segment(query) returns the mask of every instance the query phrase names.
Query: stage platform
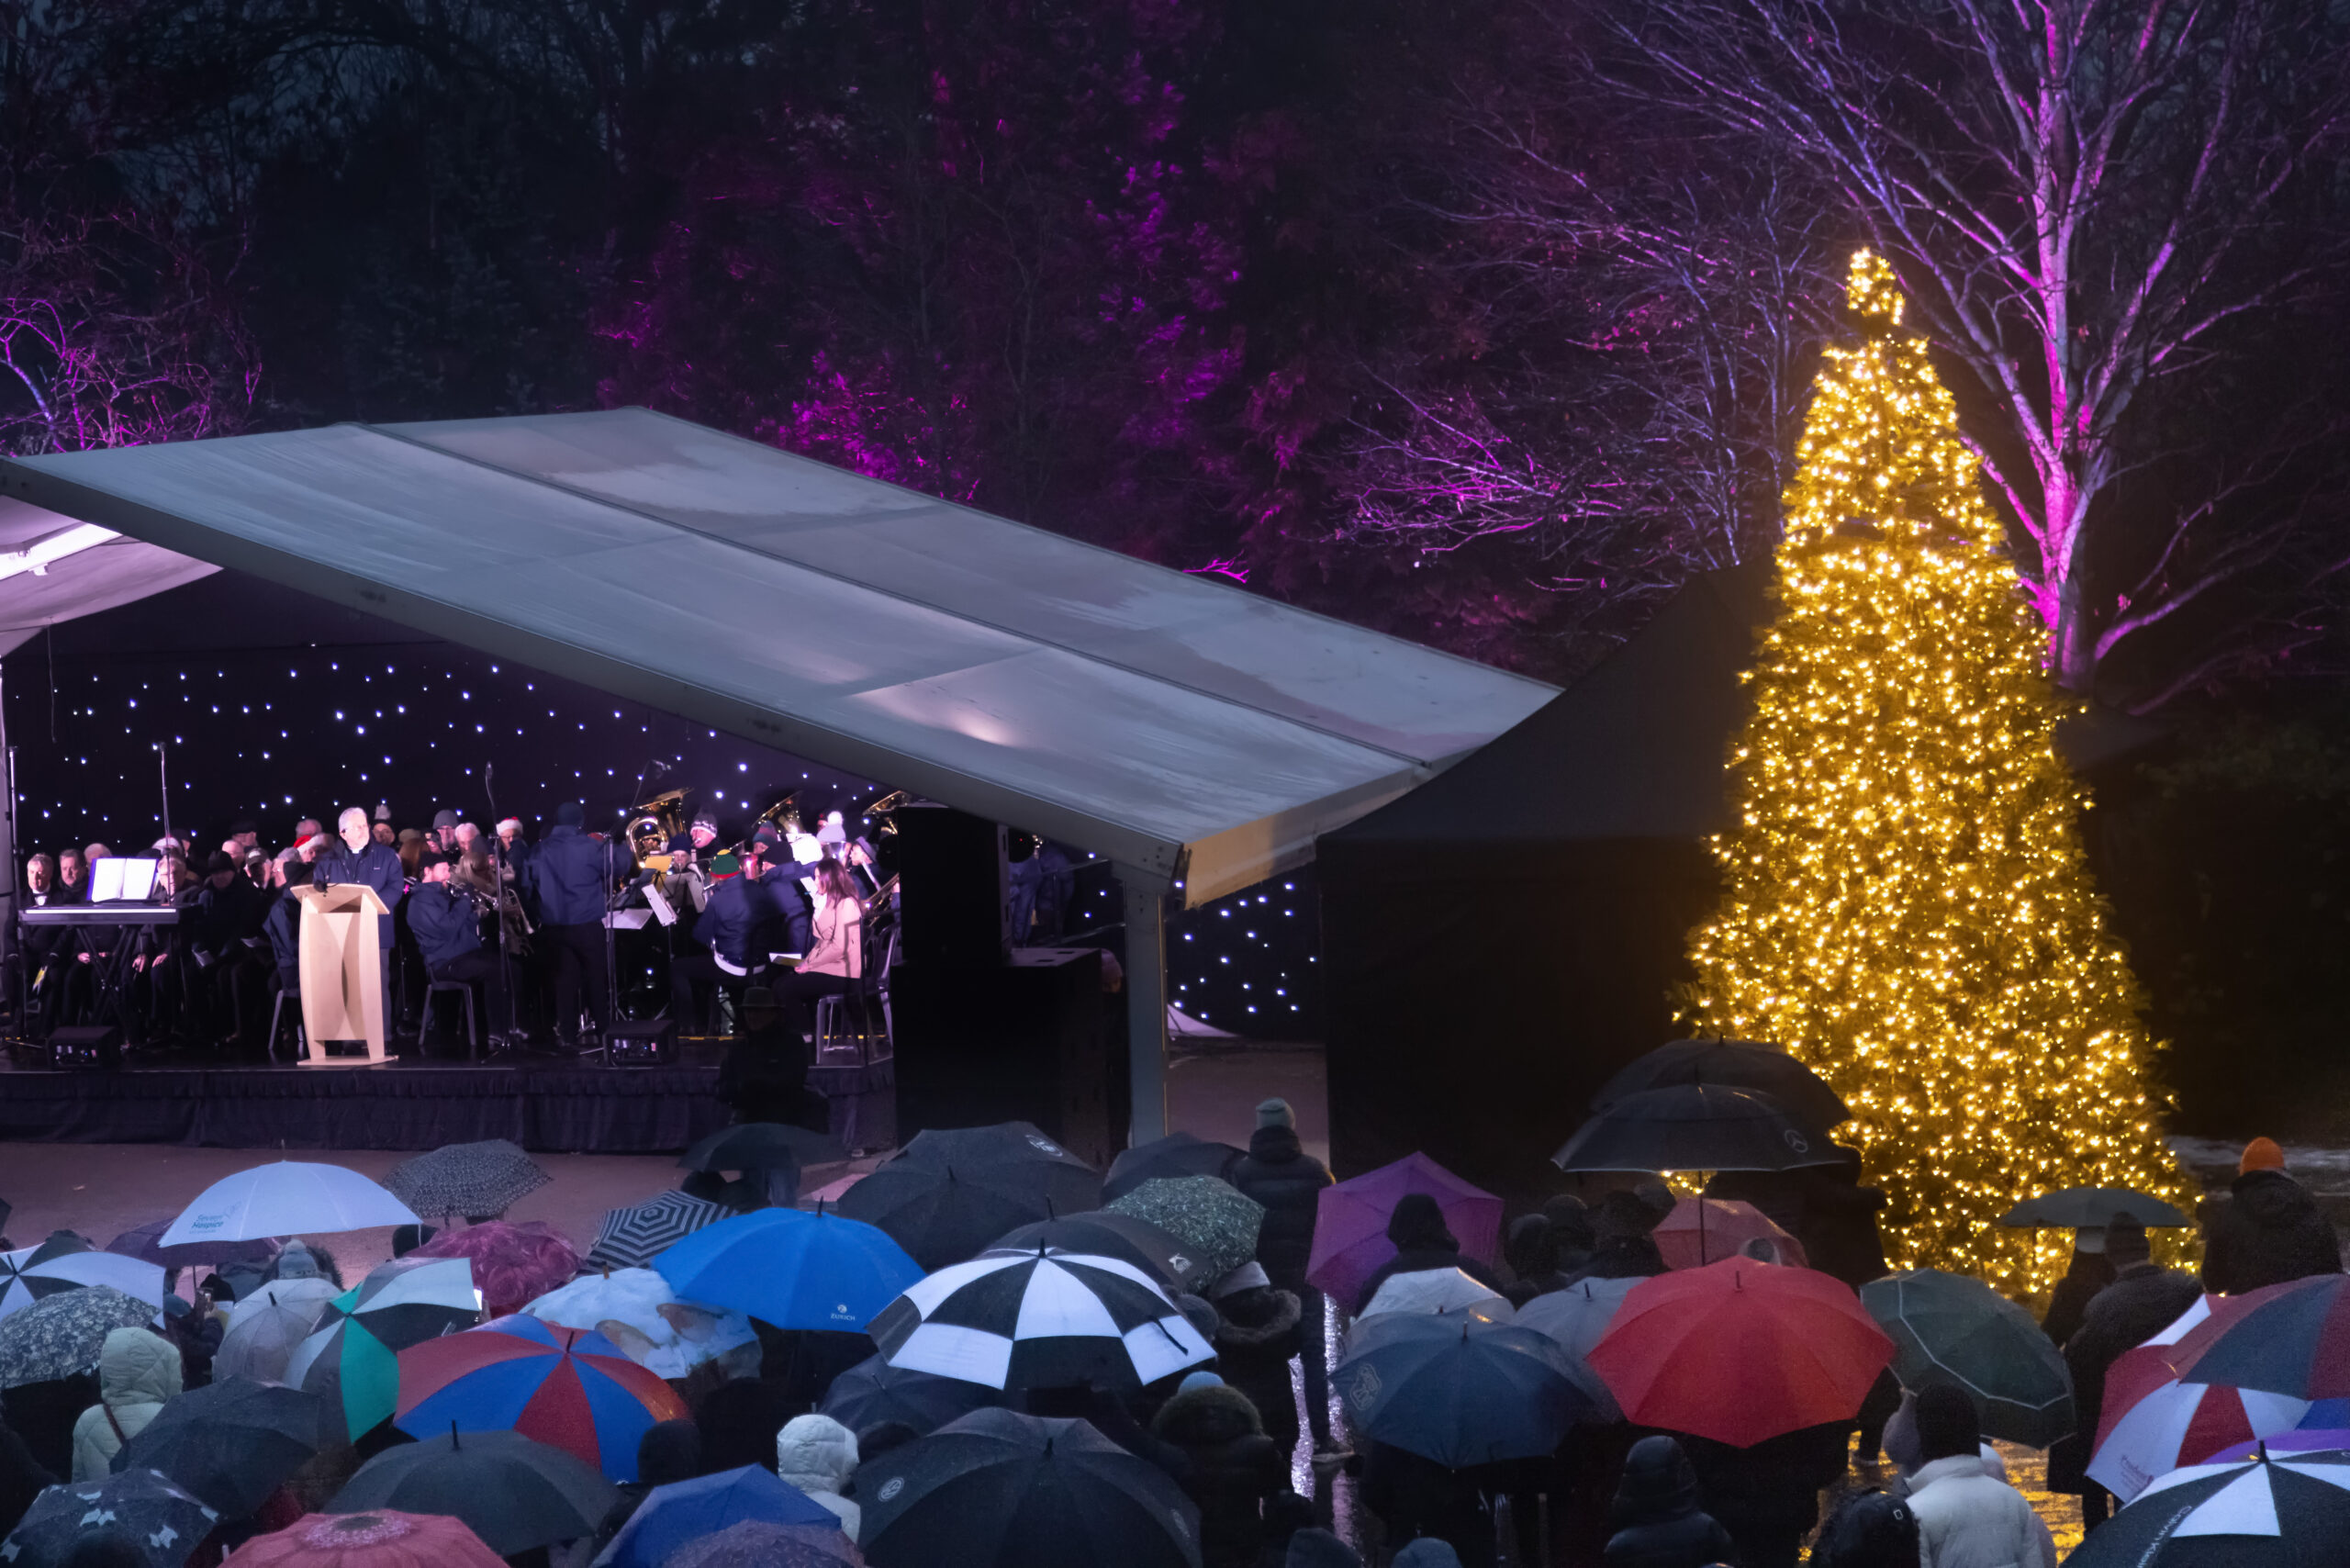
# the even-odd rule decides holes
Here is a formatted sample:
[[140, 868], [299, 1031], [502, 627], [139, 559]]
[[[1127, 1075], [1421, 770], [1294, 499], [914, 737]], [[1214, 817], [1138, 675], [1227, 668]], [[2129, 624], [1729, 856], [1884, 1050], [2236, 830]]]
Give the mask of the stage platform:
[[[448, 1143], [505, 1137], [532, 1151], [625, 1154], [678, 1152], [731, 1119], [716, 1097], [720, 1046], [688, 1045], [674, 1066], [619, 1069], [554, 1058], [523, 1058], [480, 1065], [442, 1058], [405, 1059], [377, 1067], [295, 1067], [134, 1058], [120, 1070], [54, 1071], [12, 1060], [0, 1070], [0, 1140], [93, 1144], [148, 1143], [250, 1148], [429, 1149]], [[812, 1068], [810, 1084], [828, 1095], [834, 1135], [850, 1149], [882, 1149], [896, 1141], [892, 1062]]]

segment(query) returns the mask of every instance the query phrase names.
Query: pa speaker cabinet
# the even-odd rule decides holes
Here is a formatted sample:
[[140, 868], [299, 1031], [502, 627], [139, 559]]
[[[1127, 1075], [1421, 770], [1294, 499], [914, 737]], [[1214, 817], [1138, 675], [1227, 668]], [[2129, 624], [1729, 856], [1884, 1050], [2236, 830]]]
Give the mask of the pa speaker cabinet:
[[901, 917], [901, 957], [905, 963], [930, 969], [992, 969], [1003, 963], [1009, 951], [1009, 893], [1004, 830], [1001, 824], [940, 805], [904, 806], [896, 814]]
[[58, 1027], [50, 1036], [48, 1047], [51, 1068], [64, 1070], [113, 1070], [121, 1067], [121, 1030], [111, 1025]]
[[1099, 951], [1089, 948], [1020, 948], [1003, 964], [989, 969], [961, 970], [901, 963], [894, 973], [895, 1067], [900, 1137], [921, 1130], [1028, 1120], [1087, 1161], [1104, 1167], [1124, 1146], [1128, 1109], [1113, 1092]]
[[674, 1059], [675, 1020], [662, 1019], [654, 1021], [616, 1023], [605, 1033], [608, 1065], [617, 1068], [666, 1065]]

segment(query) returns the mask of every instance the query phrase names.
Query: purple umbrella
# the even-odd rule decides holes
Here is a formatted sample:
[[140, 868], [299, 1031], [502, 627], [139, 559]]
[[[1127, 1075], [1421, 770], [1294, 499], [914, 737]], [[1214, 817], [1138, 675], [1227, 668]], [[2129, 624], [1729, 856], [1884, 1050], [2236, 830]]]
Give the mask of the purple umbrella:
[[1503, 1200], [1467, 1182], [1416, 1151], [1398, 1161], [1321, 1191], [1313, 1247], [1306, 1277], [1308, 1283], [1342, 1303], [1352, 1304], [1372, 1273], [1394, 1257], [1397, 1249], [1385, 1235], [1389, 1218], [1398, 1200], [1409, 1193], [1432, 1195], [1465, 1256], [1491, 1263], [1497, 1252]]
[[281, 1249], [275, 1238], [204, 1240], [164, 1247], [160, 1238], [178, 1216], [167, 1215], [118, 1234], [105, 1249], [108, 1252], [133, 1257], [167, 1268], [218, 1265], [234, 1262], [269, 1263]]

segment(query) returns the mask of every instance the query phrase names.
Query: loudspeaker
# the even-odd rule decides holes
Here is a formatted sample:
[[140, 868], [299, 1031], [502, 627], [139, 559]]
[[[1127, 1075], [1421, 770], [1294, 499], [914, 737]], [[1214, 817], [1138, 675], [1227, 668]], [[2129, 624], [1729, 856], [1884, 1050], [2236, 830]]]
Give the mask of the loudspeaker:
[[613, 1068], [667, 1065], [675, 1058], [676, 1022], [670, 1018], [651, 1021], [614, 1023], [606, 1032], [607, 1063]]
[[896, 814], [901, 916], [901, 961], [926, 969], [979, 969], [1002, 966], [1010, 951], [1009, 893], [1004, 828], [1000, 824], [940, 805], [901, 807]]
[[84, 1070], [115, 1070], [121, 1067], [121, 1030], [112, 1025], [63, 1026], [53, 1031], [49, 1039], [50, 1063], [52, 1069]]
[[892, 974], [898, 1135], [902, 1139], [925, 1127], [946, 1128], [1028, 1120], [1081, 1158], [1103, 1169], [1124, 1145], [1128, 1109], [1115, 1091], [1105, 1035], [1106, 1008], [1099, 951], [1088, 948], [1020, 948], [1003, 966], [962, 971], [902, 964]]

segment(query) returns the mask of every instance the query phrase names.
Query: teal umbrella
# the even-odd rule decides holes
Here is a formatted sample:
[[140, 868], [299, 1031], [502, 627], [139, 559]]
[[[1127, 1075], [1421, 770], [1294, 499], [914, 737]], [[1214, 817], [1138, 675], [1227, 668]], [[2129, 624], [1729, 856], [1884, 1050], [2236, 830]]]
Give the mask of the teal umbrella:
[[297, 1346], [287, 1361], [285, 1382], [327, 1400], [330, 1410], [339, 1414], [352, 1439], [395, 1414], [399, 1383], [398, 1350], [473, 1326], [479, 1319], [480, 1295], [473, 1286], [470, 1260], [406, 1258], [379, 1266], [358, 1285], [331, 1299], [315, 1331]]
[[1198, 1265], [1183, 1277], [1208, 1283], [1254, 1260], [1264, 1208], [1226, 1182], [1212, 1176], [1151, 1179], [1105, 1206], [1105, 1211], [1142, 1220], [1176, 1238], [1198, 1255]]
[[1904, 1387], [1915, 1393], [1937, 1382], [1953, 1383], [1968, 1391], [1980, 1409], [1985, 1435], [2042, 1449], [2076, 1428], [2069, 1373], [2062, 1355], [2028, 1312], [1975, 1277], [1922, 1269], [1871, 1282], [1861, 1288], [1862, 1304], [1897, 1346], [1892, 1370]]

